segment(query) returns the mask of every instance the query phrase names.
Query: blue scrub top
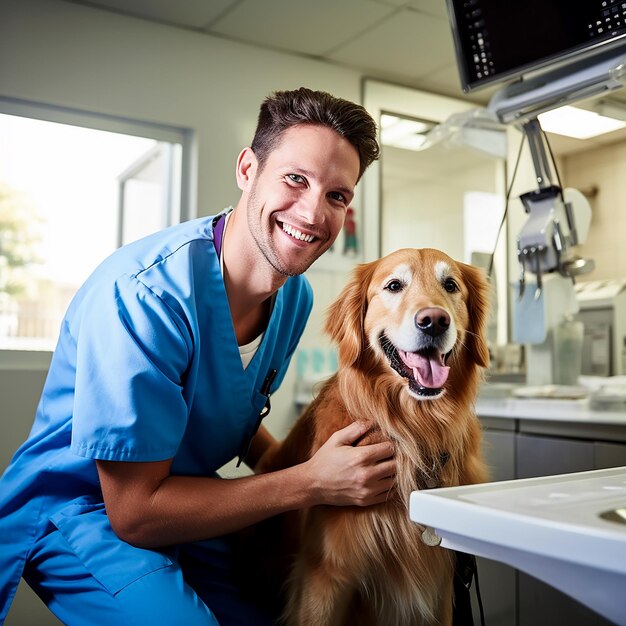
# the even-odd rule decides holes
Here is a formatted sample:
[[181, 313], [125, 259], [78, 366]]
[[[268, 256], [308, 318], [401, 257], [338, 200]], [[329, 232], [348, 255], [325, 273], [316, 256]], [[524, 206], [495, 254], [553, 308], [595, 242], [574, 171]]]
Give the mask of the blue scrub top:
[[114, 594], [145, 572], [168, 564], [168, 556], [128, 545], [116, 538], [106, 517], [94, 459], [122, 461], [157, 461], [173, 458], [171, 474], [208, 476], [238, 454], [253, 431], [266, 398], [260, 391], [270, 370], [278, 370], [270, 391], [279, 387], [312, 308], [312, 289], [303, 276], [289, 278], [277, 294], [267, 330], [255, 356], [245, 370], [242, 365], [213, 239], [212, 216], [172, 227], [121, 248], [99, 266], [74, 297], [62, 324], [59, 338], [29, 438], [16, 453], [0, 482], [0, 621], [5, 617], [30, 547], [52, 521], [97, 578]]

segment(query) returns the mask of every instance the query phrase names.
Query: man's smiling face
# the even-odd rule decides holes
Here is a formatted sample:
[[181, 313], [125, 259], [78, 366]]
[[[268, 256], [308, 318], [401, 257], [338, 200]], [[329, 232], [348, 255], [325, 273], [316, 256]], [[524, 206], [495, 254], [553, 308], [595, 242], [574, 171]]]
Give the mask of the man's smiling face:
[[268, 156], [262, 169], [257, 170], [248, 195], [248, 221], [251, 233], [259, 249], [269, 264], [280, 274], [290, 276], [304, 273], [316, 259], [332, 245], [343, 225], [347, 209], [353, 197], [360, 164], [358, 152], [352, 144], [334, 131], [324, 126], [306, 124], [289, 128], [282, 136], [280, 143]]

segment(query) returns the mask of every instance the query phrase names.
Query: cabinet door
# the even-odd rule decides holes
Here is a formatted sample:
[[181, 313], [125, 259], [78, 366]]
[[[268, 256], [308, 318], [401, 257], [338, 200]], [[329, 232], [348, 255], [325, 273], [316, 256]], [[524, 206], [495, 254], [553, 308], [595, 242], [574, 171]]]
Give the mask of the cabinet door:
[[517, 478], [529, 478], [592, 470], [594, 469], [594, 442], [560, 438], [518, 434], [516, 442], [516, 456]]
[[626, 466], [626, 444], [612, 443], [597, 442], [594, 444], [595, 452], [595, 469], [603, 469]]
[[[490, 626], [516, 626], [516, 570], [508, 565], [491, 560], [478, 557], [477, 563], [480, 588], [485, 615], [486, 624]], [[515, 478], [515, 432], [486, 429], [483, 434], [483, 453], [485, 461], [489, 468], [489, 481], [511, 480]], [[475, 594], [472, 594], [474, 619], [478, 623], [479, 609], [475, 600]]]
[[492, 430], [486, 430], [483, 434], [483, 455], [486, 463], [489, 469], [489, 482], [508, 480], [515, 479], [515, 433], [511, 432]]
[[614, 626], [613, 624], [577, 601], [544, 583], [522, 572], [519, 572], [519, 626]]
[[[595, 466], [595, 442], [518, 434], [516, 443], [517, 465], [517, 478], [527, 478], [592, 470]], [[538, 580], [522, 572], [518, 572], [518, 593], [519, 626], [553, 626], [560, 624], [571, 626], [597, 626], [610, 624], [589, 609], [565, 594]]]

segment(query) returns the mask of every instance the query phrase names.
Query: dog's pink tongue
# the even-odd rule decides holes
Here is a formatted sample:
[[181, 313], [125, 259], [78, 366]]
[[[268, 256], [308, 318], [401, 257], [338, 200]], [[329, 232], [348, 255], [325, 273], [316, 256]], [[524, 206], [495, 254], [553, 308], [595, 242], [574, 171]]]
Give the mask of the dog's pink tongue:
[[442, 387], [447, 380], [450, 368], [444, 364], [442, 356], [433, 354], [427, 357], [418, 353], [399, 351], [400, 356], [404, 363], [413, 370], [414, 377], [420, 385], [426, 388], [433, 388], [438, 389]]

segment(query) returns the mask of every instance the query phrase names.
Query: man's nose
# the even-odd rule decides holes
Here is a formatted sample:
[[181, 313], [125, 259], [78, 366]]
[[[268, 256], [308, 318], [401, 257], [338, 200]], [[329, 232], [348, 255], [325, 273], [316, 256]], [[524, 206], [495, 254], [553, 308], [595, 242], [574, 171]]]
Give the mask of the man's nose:
[[302, 196], [296, 206], [296, 209], [299, 216], [309, 224], [322, 224], [325, 220], [326, 199], [325, 194], [312, 191]]

